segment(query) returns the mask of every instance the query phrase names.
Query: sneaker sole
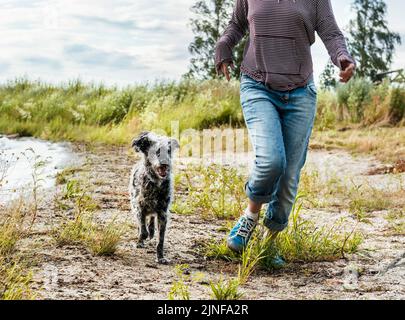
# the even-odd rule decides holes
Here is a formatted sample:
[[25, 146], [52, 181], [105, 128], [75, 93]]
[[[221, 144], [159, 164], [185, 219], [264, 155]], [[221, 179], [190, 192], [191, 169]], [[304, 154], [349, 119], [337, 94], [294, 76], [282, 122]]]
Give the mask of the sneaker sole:
[[236, 253], [240, 253], [244, 250], [243, 246], [242, 248], [240, 247], [236, 247], [228, 238], [227, 243], [227, 245], [229, 249]]

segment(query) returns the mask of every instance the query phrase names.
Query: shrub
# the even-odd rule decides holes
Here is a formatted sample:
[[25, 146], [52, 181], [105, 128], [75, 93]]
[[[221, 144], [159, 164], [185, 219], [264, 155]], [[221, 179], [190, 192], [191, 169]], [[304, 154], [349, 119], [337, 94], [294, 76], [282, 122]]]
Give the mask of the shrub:
[[389, 120], [390, 106], [390, 96], [391, 90], [389, 81], [385, 81], [380, 84], [373, 86], [370, 92], [370, 98], [367, 104], [365, 105], [363, 113], [362, 121], [364, 125], [369, 125], [387, 122]]
[[99, 125], [113, 124], [117, 124], [121, 122], [129, 112], [132, 102], [133, 97], [130, 91], [115, 92], [111, 95], [107, 96], [102, 100], [96, 104], [96, 107], [94, 113], [94, 119], [93, 121]]
[[344, 85], [339, 85], [337, 89], [337, 97], [339, 106], [347, 108], [348, 115], [351, 122], [358, 123], [363, 120], [365, 106], [370, 102], [370, 93], [372, 89], [372, 84], [368, 81], [364, 79], [360, 78], [355, 78], [348, 83]]
[[336, 95], [332, 92], [327, 90], [322, 90], [324, 91], [319, 91], [318, 98], [317, 115], [315, 125], [317, 129], [322, 130], [331, 129], [335, 127], [337, 122], [340, 118], [339, 109], [337, 103]]
[[391, 92], [390, 103], [390, 111], [391, 121], [395, 124], [399, 123], [405, 116], [405, 88], [403, 87], [396, 87], [398, 88], [393, 88]]

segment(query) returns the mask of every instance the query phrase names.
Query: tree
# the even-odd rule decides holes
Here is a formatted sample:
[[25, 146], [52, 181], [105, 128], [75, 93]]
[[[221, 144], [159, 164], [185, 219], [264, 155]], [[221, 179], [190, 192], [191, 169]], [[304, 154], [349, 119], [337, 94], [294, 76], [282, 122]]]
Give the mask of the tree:
[[330, 89], [335, 88], [337, 84], [336, 73], [336, 68], [332, 61], [330, 59], [324, 70], [320, 76], [320, 82], [321, 88], [326, 89]]
[[[216, 72], [214, 59], [215, 53], [215, 45], [228, 24], [231, 16], [234, 0], [198, 0], [194, 6], [190, 9], [197, 17], [190, 20], [193, 32], [195, 35], [193, 42], [189, 45], [189, 51], [192, 55], [189, 72], [184, 76], [188, 77], [196, 77], [206, 79], [217, 77]], [[243, 52], [246, 41], [246, 37], [234, 50], [234, 59], [235, 69], [233, 72], [234, 75], [238, 75], [240, 71], [240, 65], [243, 58]]]
[[354, 0], [353, 9], [357, 14], [355, 19], [351, 20], [349, 27], [349, 31], [350, 35], [349, 44], [352, 53], [358, 63], [357, 70], [358, 75], [364, 77], [368, 77], [373, 81], [377, 80], [377, 74], [388, 71], [392, 62], [396, 44], [401, 44], [401, 38], [399, 34], [389, 30], [387, 22], [385, 18], [387, 13], [387, 6], [384, 0]]

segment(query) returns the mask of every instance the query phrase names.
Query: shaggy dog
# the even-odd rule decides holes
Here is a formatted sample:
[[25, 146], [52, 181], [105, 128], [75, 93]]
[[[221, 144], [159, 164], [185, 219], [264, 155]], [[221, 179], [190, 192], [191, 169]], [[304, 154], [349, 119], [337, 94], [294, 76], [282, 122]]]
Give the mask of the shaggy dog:
[[172, 157], [175, 150], [179, 148], [179, 144], [177, 140], [163, 136], [159, 136], [149, 132], [144, 132], [138, 138], [134, 139], [132, 146], [136, 152], [142, 153], [142, 160], [134, 166], [131, 174], [129, 187], [132, 211], [135, 215], [138, 221], [139, 233], [138, 248], [143, 248], [145, 240], [149, 237], [151, 240], [154, 236], [155, 232], [156, 217], [157, 219], [159, 238], [157, 248], [157, 262], [163, 264], [167, 264], [168, 260], [164, 258], [164, 243], [166, 230], [169, 217], [169, 207], [171, 203], [173, 194], [172, 161]]

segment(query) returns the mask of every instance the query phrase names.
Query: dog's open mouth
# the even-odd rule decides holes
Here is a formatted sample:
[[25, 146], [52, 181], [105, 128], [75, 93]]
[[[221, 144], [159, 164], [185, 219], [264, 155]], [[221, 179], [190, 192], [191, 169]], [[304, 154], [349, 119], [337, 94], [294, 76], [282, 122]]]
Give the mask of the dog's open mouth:
[[157, 167], [156, 170], [159, 176], [163, 178], [167, 177], [169, 169], [169, 166], [167, 165], [161, 165]]

